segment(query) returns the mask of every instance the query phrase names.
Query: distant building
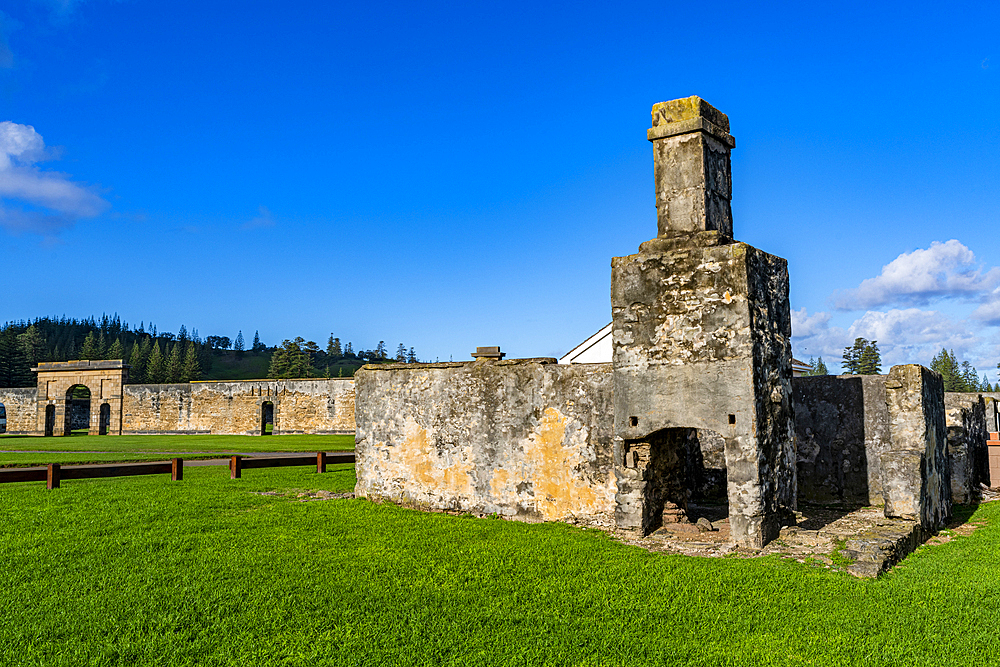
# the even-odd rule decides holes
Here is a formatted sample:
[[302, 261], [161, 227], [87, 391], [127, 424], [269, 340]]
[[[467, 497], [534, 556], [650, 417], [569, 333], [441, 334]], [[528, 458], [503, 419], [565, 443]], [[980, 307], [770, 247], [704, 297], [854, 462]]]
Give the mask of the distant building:
[[[558, 360], [560, 364], [612, 363], [613, 348], [612, 343], [612, 323], [610, 323], [575, 347]], [[814, 369], [809, 364], [793, 358], [792, 363], [793, 378], [805, 375]]]

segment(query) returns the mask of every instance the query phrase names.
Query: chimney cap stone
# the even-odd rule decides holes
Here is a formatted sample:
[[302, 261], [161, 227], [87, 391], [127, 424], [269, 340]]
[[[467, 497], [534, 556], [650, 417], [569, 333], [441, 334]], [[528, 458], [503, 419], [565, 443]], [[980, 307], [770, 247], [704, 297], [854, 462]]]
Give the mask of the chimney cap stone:
[[731, 148], [735, 148], [735, 139], [729, 134], [730, 126], [728, 116], [698, 96], [683, 98], [658, 103], [652, 106], [652, 126], [647, 132], [647, 136], [650, 141], [671, 136], [699, 131], [707, 132]]
[[507, 354], [500, 352], [500, 346], [489, 346], [485, 347], [477, 347], [477, 351], [471, 355], [474, 358], [487, 358], [502, 359]]

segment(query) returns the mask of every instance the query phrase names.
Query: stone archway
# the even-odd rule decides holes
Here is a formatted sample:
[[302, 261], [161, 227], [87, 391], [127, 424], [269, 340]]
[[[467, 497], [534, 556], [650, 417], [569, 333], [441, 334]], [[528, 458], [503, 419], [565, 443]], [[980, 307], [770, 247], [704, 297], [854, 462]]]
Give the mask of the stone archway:
[[50, 432], [48, 424], [67, 424], [68, 393], [73, 386], [82, 385], [90, 391], [90, 413], [88, 435], [105, 434], [120, 435], [122, 430], [122, 399], [123, 387], [127, 380], [128, 365], [122, 360], [83, 360], [77, 361], [40, 363], [32, 371], [38, 372], [36, 434], [60, 436], [68, 435], [68, 429], [54, 427]]

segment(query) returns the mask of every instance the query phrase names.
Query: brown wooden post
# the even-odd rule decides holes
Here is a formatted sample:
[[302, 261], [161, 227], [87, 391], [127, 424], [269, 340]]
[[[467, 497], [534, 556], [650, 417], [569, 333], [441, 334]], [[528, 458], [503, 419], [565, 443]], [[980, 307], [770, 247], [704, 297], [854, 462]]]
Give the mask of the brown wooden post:
[[317, 473], [326, 473], [326, 452], [317, 452]]
[[242, 456], [232, 456], [230, 466], [231, 475], [231, 479], [236, 479], [241, 478], [241, 464]]
[[60, 484], [60, 464], [56, 463], [48, 464], [47, 475], [47, 489], [52, 489], [59, 488]]
[[171, 460], [171, 481], [182, 481], [183, 477], [183, 459], [179, 458], [175, 458]]

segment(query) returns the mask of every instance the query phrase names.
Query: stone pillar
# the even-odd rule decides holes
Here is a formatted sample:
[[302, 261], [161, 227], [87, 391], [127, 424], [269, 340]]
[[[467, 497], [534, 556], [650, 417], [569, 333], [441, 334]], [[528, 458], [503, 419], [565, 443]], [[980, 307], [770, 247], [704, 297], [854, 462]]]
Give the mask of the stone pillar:
[[886, 516], [904, 518], [919, 521], [926, 530], [937, 531], [951, 515], [952, 496], [947, 451], [943, 381], [939, 374], [917, 364], [893, 366], [886, 381], [886, 399], [889, 413], [890, 449], [882, 454], [883, 490]]
[[659, 237], [641, 244], [638, 254], [612, 259], [612, 296], [616, 474], [619, 488], [616, 520], [619, 526], [648, 532], [656, 526], [656, 517], [650, 518], [650, 507], [663, 503], [663, 490], [677, 485], [657, 479], [657, 466], [643, 463], [643, 456], [628, 458], [630, 451], [652, 451], [684, 440], [664, 430], [697, 428], [712, 431], [725, 440], [731, 532], [737, 544], [759, 548], [776, 537], [782, 524], [792, 519], [796, 491], [791, 399], [790, 312], [786, 261], [743, 243], [733, 243], [729, 204], [729, 148], [735, 143], [719, 125], [728, 129], [727, 117], [696, 97], [655, 105], [650, 136], [655, 153]]
[[716, 231], [728, 238], [734, 237], [730, 202], [732, 197], [730, 150], [735, 147], [735, 140], [729, 133], [729, 118], [700, 98], [694, 96], [653, 105], [652, 126], [646, 133], [654, 148], [654, 174], [659, 237], [664, 238], [677, 232]]

